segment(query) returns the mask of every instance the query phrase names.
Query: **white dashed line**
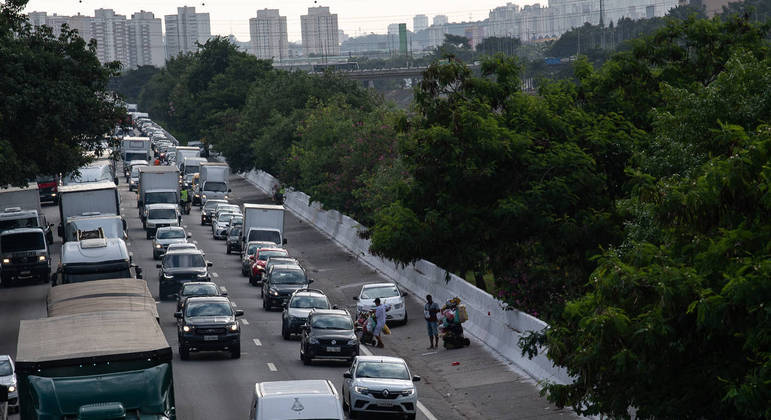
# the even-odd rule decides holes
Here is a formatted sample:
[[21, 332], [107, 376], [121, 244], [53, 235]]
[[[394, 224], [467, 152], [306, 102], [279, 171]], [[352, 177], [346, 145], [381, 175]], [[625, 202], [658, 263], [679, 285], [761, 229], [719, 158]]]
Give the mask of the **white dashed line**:
[[[274, 364], [272, 363], [267, 363], [267, 365], [270, 371], [275, 372], [278, 370]], [[436, 420], [435, 418], [434, 420]]]
[[212, 277], [217, 278], [219, 277], [218, 273], [214, 272], [212, 273]]
[[262, 346], [262, 344], [260, 340], [255, 338], [256, 339], [253, 339], [254, 344], [257, 346]]
[[237, 302], [231, 301], [232, 305], [235, 307], [239, 306], [235, 303]]
[[249, 325], [249, 322], [245, 319], [241, 319], [242, 324], [245, 325]]
[[373, 354], [366, 346], [362, 345], [360, 348], [361, 352], [365, 354], [367, 356], [373, 356]]
[[126, 243], [127, 246], [131, 246], [131, 243], [129, 242]]
[[198, 241], [197, 240], [193, 240], [192, 242], [197, 245], [198, 243]]

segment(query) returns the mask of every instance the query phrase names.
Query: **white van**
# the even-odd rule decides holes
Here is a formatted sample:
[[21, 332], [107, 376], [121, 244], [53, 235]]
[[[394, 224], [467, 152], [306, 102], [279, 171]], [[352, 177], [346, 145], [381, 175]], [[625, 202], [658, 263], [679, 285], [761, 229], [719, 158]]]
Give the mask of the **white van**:
[[254, 397], [251, 406], [249, 420], [300, 419], [344, 419], [341, 400], [331, 381], [327, 380], [292, 380], [288, 381], [262, 382], [255, 385]]

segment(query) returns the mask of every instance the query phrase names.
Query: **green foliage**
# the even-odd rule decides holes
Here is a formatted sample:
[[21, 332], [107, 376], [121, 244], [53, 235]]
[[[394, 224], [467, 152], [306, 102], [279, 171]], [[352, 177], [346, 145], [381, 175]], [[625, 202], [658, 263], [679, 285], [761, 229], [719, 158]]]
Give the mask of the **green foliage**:
[[145, 66], [141, 66], [134, 70], [124, 72], [122, 77], [113, 77], [110, 81], [108, 88], [122, 96], [127, 103], [138, 103], [142, 88], [152, 77], [162, 70], [149, 64]]
[[482, 40], [476, 47], [477, 53], [484, 55], [494, 55], [498, 53], [502, 53], [511, 56], [515, 54], [522, 44], [518, 38], [508, 37], [489, 37]]
[[65, 27], [58, 38], [53, 35], [50, 28], [44, 27], [33, 32], [22, 11], [25, 1], [10, 0], [0, 4], [0, 185], [23, 185], [38, 175], [71, 172], [88, 162], [87, 151], [100, 151], [103, 137], [125, 118], [125, 109], [119, 106], [117, 100], [107, 89], [107, 83], [119, 68], [118, 62], [101, 66], [95, 55], [95, 44], [88, 44], [73, 31]]

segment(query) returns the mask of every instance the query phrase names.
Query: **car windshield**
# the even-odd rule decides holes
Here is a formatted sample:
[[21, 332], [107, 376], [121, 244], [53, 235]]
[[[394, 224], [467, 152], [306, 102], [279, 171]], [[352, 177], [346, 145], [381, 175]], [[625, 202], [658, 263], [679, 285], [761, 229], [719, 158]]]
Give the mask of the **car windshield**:
[[167, 253], [163, 260], [163, 266], [169, 268], [178, 268], [201, 267], [205, 267], [206, 265], [204, 258], [199, 254], [169, 254]]
[[204, 191], [221, 192], [227, 192], [227, 185], [223, 182], [211, 181], [207, 181], [204, 185], [202, 190]]
[[231, 218], [231, 222], [229, 222], [233, 225], [243, 224], [243, 217], [241, 216], [235, 215]]
[[258, 259], [264, 261], [266, 261], [269, 257], [282, 256], [286, 256], [288, 255], [287, 251], [273, 250], [264, 250], [266, 251], [261, 251], [260, 250]]
[[175, 192], [154, 192], [150, 193], [145, 193], [145, 204], [177, 204], [177, 196]]
[[11, 230], [9, 229], [28, 227], [38, 227], [38, 219], [35, 217], [27, 217], [29, 218], [8, 219], [4, 220], [0, 220], [0, 231]]
[[226, 223], [230, 221], [233, 216], [233, 214], [231, 213], [222, 213], [224, 214], [220, 214], [217, 218], [217, 222], [220, 223]]
[[290, 308], [301, 308], [308, 309], [312, 308], [319, 309], [329, 309], [329, 305], [326, 297], [322, 296], [296, 296], [290, 303]]
[[312, 318], [311, 325], [313, 329], [334, 330], [352, 330], [353, 328], [352, 320], [348, 316], [334, 315], [317, 315]]
[[401, 363], [385, 362], [359, 362], [356, 372], [356, 376], [360, 378], [371, 378], [394, 379], [410, 380], [409, 373], [405, 364]]
[[188, 284], [183, 286], [182, 295], [185, 296], [214, 296], [218, 295], [216, 285], [212, 284], [198, 284], [192, 285]]
[[383, 298], [399, 296], [398, 289], [394, 286], [380, 286], [376, 287], [372, 287], [363, 289], [361, 296], [362, 298], [367, 299]]
[[0, 360], [0, 376], [8, 376], [12, 374], [13, 374], [13, 370], [9, 361], [7, 360]]
[[257, 249], [259, 249], [259, 245], [257, 244], [252, 244], [247, 247], [246, 255], [252, 255], [256, 253]]
[[240, 236], [241, 230], [241, 228], [239, 227], [234, 227], [229, 231], [228, 236], [234, 237], [235, 236]]
[[204, 210], [209, 211], [214, 209], [217, 205], [221, 203], [222, 202], [214, 201], [208, 201], [204, 204], [203, 208]]
[[281, 241], [280, 234], [276, 231], [264, 230], [260, 230], [254, 229], [249, 231], [247, 241], [256, 241], [269, 242], [277, 244]]
[[305, 284], [306, 280], [305, 276], [303, 272], [299, 270], [276, 270], [271, 275], [271, 281], [275, 284]]
[[229, 303], [221, 301], [217, 302], [192, 302], [188, 304], [186, 314], [188, 317], [207, 316], [229, 316], [233, 314]]
[[17, 233], [5, 235], [0, 239], [0, 248], [4, 253], [26, 251], [45, 250], [45, 240], [43, 232], [39, 231], [40, 232], [33, 232]]
[[183, 229], [160, 229], [157, 233], [157, 239], [178, 239], [187, 237]]
[[146, 167], [146, 165], [138, 165], [140, 166], [136, 166], [132, 167], [131, 172], [131, 177], [134, 178], [138, 178], [140, 170], [140, 168]]
[[238, 206], [228, 204], [220, 203], [216, 208], [216, 212], [221, 212], [238, 213], [240, 212]]
[[148, 213], [148, 219], [156, 220], [159, 219], [174, 219], [177, 217], [176, 213], [174, 209], [150, 209]]

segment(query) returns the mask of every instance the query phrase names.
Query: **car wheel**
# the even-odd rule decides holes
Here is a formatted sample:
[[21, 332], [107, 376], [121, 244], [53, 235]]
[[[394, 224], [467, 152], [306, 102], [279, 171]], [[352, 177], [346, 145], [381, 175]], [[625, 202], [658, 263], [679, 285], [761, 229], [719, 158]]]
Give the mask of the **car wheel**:
[[181, 360], [188, 360], [190, 355], [189, 350], [186, 346], [180, 345], [179, 348], [179, 352]]
[[248, 274], [248, 273], [243, 267], [242, 265], [242, 269], [241, 272], [243, 276], [247, 276]]
[[261, 287], [260, 293], [260, 297], [263, 299], [265, 298], [264, 293], [264, 291]]
[[39, 277], [39, 282], [42, 283], [47, 283], [50, 279], [50, 273], [46, 273], [44, 274], [40, 274]]
[[404, 318], [400, 324], [401, 325], [403, 326], [407, 324], [408, 322], [408, 315], [405, 309], [405, 314]]
[[226, 254], [229, 254], [227, 255], [231, 254], [231, 250], [230, 246], [226, 246]]
[[350, 397], [350, 393], [349, 395], [349, 402], [347, 411], [347, 415], [349, 419], [354, 419], [358, 418], [358, 413], [352, 409], [352, 400]]
[[303, 354], [302, 352], [300, 356], [304, 365], [311, 365], [311, 359]]
[[288, 340], [291, 338], [291, 334], [287, 326], [286, 325], [282, 325], [282, 336], [284, 340]]
[[154, 260], [158, 260], [159, 259], [159, 255], [155, 252], [153, 252], [153, 258]]
[[238, 359], [241, 357], [240, 344], [239, 342], [239, 344], [235, 346], [230, 350], [230, 354], [232, 359]]
[[151, 234], [148, 230], [148, 232], [146, 232], [146, 239], [148, 239], [148, 240], [152, 238]]
[[406, 420], [415, 420], [416, 418], [416, 413], [409, 413], [411, 414], [406, 414], [405, 417]]
[[267, 311], [269, 311], [271, 308], [267, 298], [263, 298], [263, 309]]
[[350, 405], [346, 402], [345, 397], [344, 389], [341, 385], [341, 390], [340, 394], [342, 401], [343, 409], [345, 413], [349, 412], [349, 409]]

